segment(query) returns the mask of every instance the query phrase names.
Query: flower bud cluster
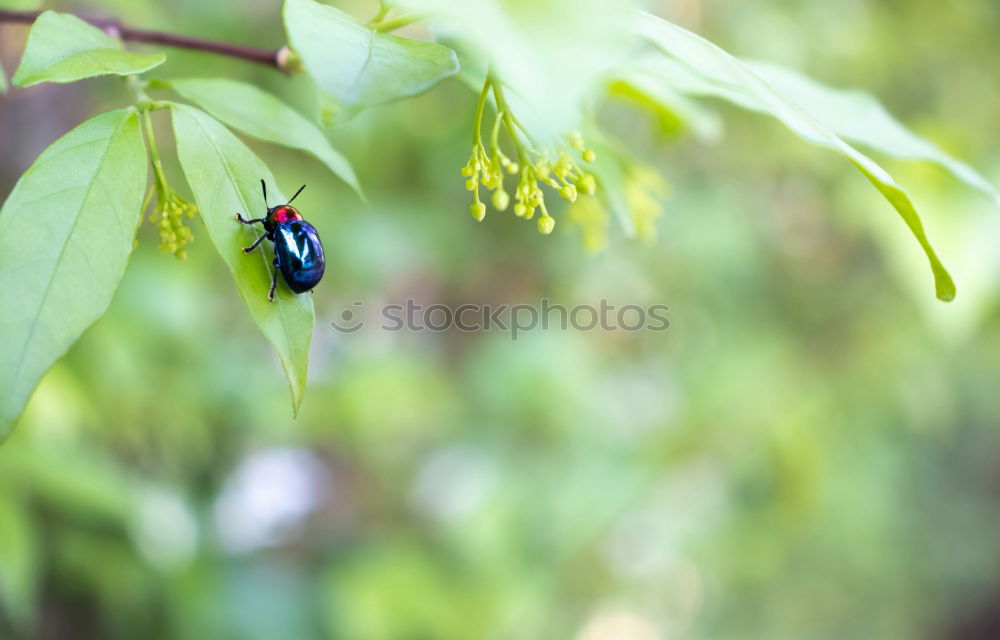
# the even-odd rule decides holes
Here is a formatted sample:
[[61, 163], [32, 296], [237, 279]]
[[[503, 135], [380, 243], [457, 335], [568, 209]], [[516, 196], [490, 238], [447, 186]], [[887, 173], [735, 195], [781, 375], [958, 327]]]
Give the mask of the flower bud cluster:
[[[481, 186], [493, 192], [491, 202], [496, 211], [505, 211], [511, 204], [511, 194], [505, 189], [504, 180], [506, 175], [519, 175], [513, 194], [513, 212], [516, 217], [529, 220], [534, 218], [536, 210], [541, 212], [536, 224], [540, 233], [549, 235], [555, 227], [555, 221], [548, 211], [542, 186], [548, 186], [558, 193], [560, 197], [571, 203], [575, 202], [579, 194], [594, 194], [597, 186], [594, 176], [583, 171], [573, 155], [578, 155], [583, 163], [596, 161], [595, 151], [587, 149], [580, 133], [572, 133], [561, 148], [536, 149], [522, 126], [510, 111], [498, 81], [488, 77], [477, 109], [472, 152], [461, 172], [466, 179], [466, 189], [474, 193], [470, 213], [475, 220], [482, 221], [486, 214], [486, 206], [480, 199], [479, 190]], [[483, 109], [491, 89], [496, 100], [498, 111], [493, 127], [488, 151], [481, 135]], [[499, 138], [501, 129], [505, 130], [516, 152], [516, 160], [509, 158], [501, 149]]]
[[179, 259], [184, 260], [187, 254], [183, 247], [193, 241], [194, 238], [190, 228], [184, 224], [184, 217], [191, 218], [197, 211], [197, 207], [193, 204], [185, 201], [175, 191], [168, 190], [165, 196], [161, 195], [154, 211], [149, 220], [156, 225], [160, 238], [159, 250], [172, 253]]

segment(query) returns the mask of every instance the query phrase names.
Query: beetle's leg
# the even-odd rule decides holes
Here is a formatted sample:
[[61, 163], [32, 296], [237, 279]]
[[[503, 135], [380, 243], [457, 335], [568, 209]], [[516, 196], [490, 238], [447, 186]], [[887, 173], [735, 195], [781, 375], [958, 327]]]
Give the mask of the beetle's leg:
[[249, 220], [242, 217], [241, 213], [236, 213], [235, 218], [238, 222], [243, 223], [241, 224], [249, 225], [257, 223], [262, 223], [266, 220], [264, 218], [254, 219]]
[[248, 254], [257, 248], [261, 243], [267, 237], [265, 233], [259, 237], [251, 246], [242, 249], [244, 254]]
[[268, 300], [273, 302], [278, 279], [279, 260], [276, 255], [273, 261], [274, 269], [272, 281], [270, 289], [268, 295]]

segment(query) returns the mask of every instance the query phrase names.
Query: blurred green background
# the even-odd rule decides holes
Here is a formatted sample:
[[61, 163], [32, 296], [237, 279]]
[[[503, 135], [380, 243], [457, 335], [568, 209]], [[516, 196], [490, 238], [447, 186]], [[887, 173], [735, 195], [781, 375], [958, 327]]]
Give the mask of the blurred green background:
[[[584, 252], [580, 229], [562, 221], [550, 238], [504, 214], [472, 222], [459, 170], [467, 159], [475, 94], [453, 79], [418, 99], [370, 110], [332, 133], [357, 169], [372, 205], [366, 207], [316, 161], [250, 140], [286, 193], [308, 183], [297, 203], [325, 239], [329, 271], [318, 290], [309, 387], [299, 419], [290, 419], [287, 386], [276, 358], [250, 319], [199, 221], [187, 262], [156, 252], [156, 230], [147, 223], [110, 312], [44, 377], [15, 433], [0, 448], [0, 638], [576, 638], [587, 640], [681, 638], [1000, 638], [1000, 214], [934, 167], [889, 161], [886, 165], [911, 192], [960, 291], [951, 305], [935, 301], [924, 259], [894, 212], [846, 161], [806, 145], [769, 120], [714, 103], [726, 123], [716, 144], [661, 134], [647, 114], [622, 104], [605, 105], [601, 118], [672, 185], [655, 243], [636, 243], [614, 230], [603, 253]], [[880, 97], [901, 120], [1000, 182], [1000, 87], [997, 76], [1000, 5], [994, 0], [762, 0], [751, 3], [675, 0], [650, 7], [739, 55], [778, 61], [835, 86], [862, 88]], [[512, 340], [500, 333], [337, 333], [328, 325], [356, 300], [373, 320], [382, 304], [413, 298], [423, 303], [537, 303], [543, 296], [561, 304], [668, 304], [669, 332], [535, 331]], [[122, 80], [102, 79], [64, 86], [44, 85], [0, 96], [0, 197], [53, 139], [99, 110], [130, 101]], [[133, 25], [268, 47], [284, 45], [278, 2], [53, 2], [51, 8], [119, 17]], [[173, 50], [157, 76], [221, 75], [259, 82], [309, 114], [316, 110], [309, 81], [218, 57]], [[24, 26], [0, 25], [0, 59], [10, 75], [23, 48]], [[168, 122], [156, 115], [161, 148], [173, 162]], [[364, 16], [371, 5], [353, 0], [339, 4]], [[167, 167], [176, 188], [187, 191], [175, 163]]]

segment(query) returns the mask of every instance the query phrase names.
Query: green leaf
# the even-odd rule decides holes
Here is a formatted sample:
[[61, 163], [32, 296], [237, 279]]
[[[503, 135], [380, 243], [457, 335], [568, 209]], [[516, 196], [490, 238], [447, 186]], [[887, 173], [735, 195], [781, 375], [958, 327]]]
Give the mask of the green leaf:
[[451, 50], [435, 43], [404, 38], [371, 30], [359, 24], [341, 10], [310, 0], [285, 0], [283, 15], [290, 43], [300, 56], [307, 71], [322, 89], [336, 100], [348, 112], [421, 94], [459, 70], [457, 55]]
[[[919, 216], [908, 195], [882, 167], [853, 147], [797, 104], [779, 93], [744, 63], [710, 42], [661, 18], [643, 12], [639, 21], [639, 30], [642, 35], [674, 60], [674, 70], [679, 69], [686, 73], [689, 81], [697, 82], [706, 93], [727, 99], [737, 104], [772, 115], [805, 140], [838, 151], [860, 170], [897, 211], [916, 238], [927, 257], [935, 280], [936, 295], [940, 300], [949, 301], [955, 297], [956, 289], [951, 277], [938, 258], [927, 237]], [[675, 90], [685, 90], [674, 77], [663, 75], [660, 80], [670, 83]]]
[[304, 394], [314, 318], [311, 295], [295, 295], [280, 281], [274, 303], [266, 298], [272, 276], [272, 253], [263, 246], [249, 255], [242, 254], [242, 248], [250, 245], [262, 233], [259, 227], [249, 228], [233, 219], [237, 212], [251, 218], [265, 212], [260, 179], [267, 181], [269, 197], [279, 203], [283, 198], [270, 172], [261, 160], [225, 127], [203, 111], [186, 105], [172, 104], [171, 109], [179, 159], [212, 241], [231, 271], [240, 294], [259, 328], [276, 349], [290, 385], [293, 413], [297, 413]]
[[[845, 139], [879, 152], [903, 159], [927, 161], [943, 167], [967, 185], [982, 192], [1000, 206], [1000, 192], [973, 168], [946, 153], [927, 140], [910, 131], [900, 123], [873, 97], [862, 92], [829, 88], [795, 71], [772, 63], [743, 60], [743, 64], [778, 94], [803, 111], [821, 125]], [[770, 109], [756, 94], [744, 91], [737, 86], [718, 83], [679, 62], [662, 57], [641, 60], [622, 74], [629, 81], [652, 90], [694, 96], [705, 96], [725, 99], [747, 109], [770, 114]], [[813, 143], [824, 144], [823, 139], [811, 139]]]
[[225, 79], [175, 79], [166, 83], [186, 98], [198, 104], [218, 120], [247, 134], [269, 142], [305, 151], [318, 159], [363, 197], [356, 175], [348, 160], [333, 147], [319, 128], [275, 96], [246, 83]]
[[0, 331], [6, 347], [0, 351], [0, 438], [7, 434], [43, 373], [106, 311], [123, 274], [131, 251], [146, 184], [146, 154], [136, 112], [131, 109], [107, 112], [81, 124], [48, 147], [18, 181], [0, 212], [0, 313]]
[[46, 11], [38, 17], [31, 28], [21, 62], [12, 79], [13, 86], [26, 87], [45, 82], [65, 83], [102, 75], [129, 75], [145, 72], [163, 63], [167, 59], [164, 54], [138, 54], [123, 50], [120, 41], [109, 36], [99, 29], [72, 15]]
[[747, 66], [777, 92], [798, 106], [823, 125], [846, 139], [874, 150], [904, 159], [925, 161], [937, 164], [946, 169], [967, 185], [982, 192], [1000, 206], [1000, 193], [989, 181], [970, 166], [949, 155], [932, 143], [910, 131], [893, 117], [874, 97], [859, 91], [840, 90], [829, 88], [797, 72], [772, 63], [753, 61], [744, 61]]

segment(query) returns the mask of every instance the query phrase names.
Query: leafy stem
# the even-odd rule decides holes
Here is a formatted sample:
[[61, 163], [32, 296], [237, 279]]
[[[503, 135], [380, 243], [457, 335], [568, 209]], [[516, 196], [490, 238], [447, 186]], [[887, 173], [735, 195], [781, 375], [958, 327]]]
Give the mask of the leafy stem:
[[151, 113], [151, 109], [141, 108], [143, 123], [149, 149], [152, 167], [156, 178], [156, 187], [161, 199], [163, 195], [163, 189], [168, 183], [162, 164], [160, 157], [152, 124]]
[[384, 2], [384, 0], [380, 0], [378, 13], [369, 21], [369, 26], [374, 26], [384, 21], [389, 12], [391, 11], [392, 7]]
[[482, 136], [481, 131], [486, 102], [489, 95], [492, 82], [491, 78], [487, 77], [477, 103], [475, 114], [473, 132], [473, 146], [481, 145]]
[[527, 136], [527, 132], [513, 114], [511, 109], [508, 103], [501, 83], [491, 76], [487, 83], [492, 83], [493, 92], [496, 100], [498, 110], [502, 115], [504, 125], [515, 147], [519, 159], [522, 163], [527, 162], [528, 158], [527, 151], [521, 140], [521, 135]]
[[155, 109], [155, 103], [148, 102], [136, 106], [140, 111], [148, 144], [150, 158], [155, 178], [155, 187], [147, 196], [142, 209], [143, 213], [151, 198], [154, 189], [157, 197], [157, 205], [150, 219], [156, 226], [160, 237], [160, 250], [172, 253], [178, 258], [184, 260], [186, 256], [185, 245], [193, 241], [193, 236], [189, 227], [185, 226], [183, 218], [193, 216], [198, 209], [193, 204], [185, 201], [170, 187], [160, 157], [152, 124], [151, 111]]
[[[203, 39], [177, 34], [146, 30], [131, 27], [114, 18], [101, 18], [76, 16], [82, 20], [101, 29], [110, 35], [126, 41], [153, 43], [172, 47], [196, 50], [227, 56], [269, 66], [287, 73], [297, 70], [289, 62], [292, 57], [287, 47], [275, 50], [270, 50]], [[0, 22], [30, 24], [43, 12], [40, 11], [0, 10]]]
[[141, 81], [138, 76], [131, 75], [125, 77], [127, 86], [132, 92], [136, 100], [136, 108], [143, 112], [149, 112], [168, 108], [170, 103], [166, 101], [155, 100], [149, 96], [146, 90], [149, 88], [156, 88], [161, 85], [153, 81]]

